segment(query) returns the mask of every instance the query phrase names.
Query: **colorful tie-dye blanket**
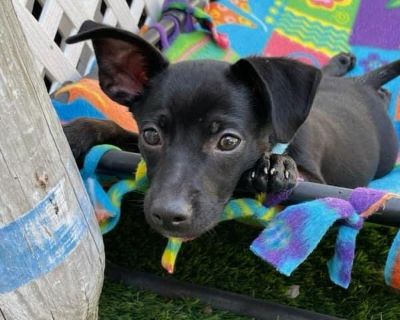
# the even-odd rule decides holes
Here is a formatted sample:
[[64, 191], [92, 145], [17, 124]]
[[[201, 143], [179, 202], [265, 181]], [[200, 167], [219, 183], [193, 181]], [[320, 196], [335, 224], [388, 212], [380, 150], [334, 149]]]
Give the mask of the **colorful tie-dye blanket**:
[[[183, 35], [167, 53], [175, 60], [180, 60], [204, 58], [216, 58], [232, 61], [239, 57], [255, 54], [260, 54], [268, 56], [288, 56], [319, 67], [325, 65], [332, 56], [340, 52], [353, 52], [359, 61], [350, 75], [363, 74], [382, 65], [400, 58], [400, 0], [266, 0], [262, 1], [254, 0], [222, 0], [210, 3], [208, 11], [219, 31], [228, 35], [232, 50], [224, 52], [220, 50], [204, 35]], [[400, 133], [400, 78], [387, 85], [393, 96], [389, 111]]]

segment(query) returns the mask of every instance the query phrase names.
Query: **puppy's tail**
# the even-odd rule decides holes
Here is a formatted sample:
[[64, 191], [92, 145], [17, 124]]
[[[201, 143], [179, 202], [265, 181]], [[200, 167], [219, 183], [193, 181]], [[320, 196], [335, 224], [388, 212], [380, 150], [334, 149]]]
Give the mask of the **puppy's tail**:
[[389, 64], [383, 66], [364, 75], [357, 79], [365, 84], [369, 85], [376, 89], [378, 89], [383, 85], [388, 82], [400, 75], [400, 59]]

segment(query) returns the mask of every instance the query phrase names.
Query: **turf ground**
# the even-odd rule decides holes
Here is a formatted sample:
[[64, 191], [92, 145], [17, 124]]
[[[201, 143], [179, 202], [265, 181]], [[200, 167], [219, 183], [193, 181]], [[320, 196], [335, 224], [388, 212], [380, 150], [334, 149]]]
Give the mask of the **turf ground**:
[[[361, 232], [357, 241], [357, 252], [352, 275], [353, 279], [349, 288], [345, 290], [333, 285], [328, 278], [326, 263], [332, 254], [335, 237], [335, 230], [331, 231], [311, 257], [289, 278], [279, 274], [271, 267], [252, 254], [248, 247], [260, 230], [250, 226], [234, 222], [227, 222], [221, 224], [213, 231], [189, 243], [184, 244], [177, 261], [176, 271], [173, 277], [182, 280], [248, 295], [318, 312], [351, 319], [386, 320], [400, 320], [400, 296], [384, 284], [383, 271], [388, 249], [395, 234], [395, 229], [368, 224]], [[100, 319], [171, 320], [191, 320], [197, 319], [218, 320], [233, 319], [231, 320], [250, 319], [223, 311], [215, 310], [195, 300], [172, 300], [106, 280], [100, 303]], [[125, 202], [121, 221], [116, 229], [105, 237], [107, 259], [122, 266], [168, 277], [159, 264], [166, 240], [151, 230], [144, 221], [139, 199], [132, 199]], [[288, 297], [287, 292], [292, 285], [300, 285], [300, 293], [296, 299]]]

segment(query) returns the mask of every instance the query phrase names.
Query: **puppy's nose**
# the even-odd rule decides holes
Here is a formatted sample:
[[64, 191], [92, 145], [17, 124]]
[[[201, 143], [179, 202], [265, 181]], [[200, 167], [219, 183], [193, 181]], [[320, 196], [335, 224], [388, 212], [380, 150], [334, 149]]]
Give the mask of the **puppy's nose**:
[[182, 200], [173, 200], [175, 201], [168, 202], [161, 204], [155, 204], [151, 211], [151, 217], [154, 223], [159, 226], [165, 228], [172, 228], [172, 229], [190, 224], [192, 217], [192, 210], [191, 205], [186, 202]]

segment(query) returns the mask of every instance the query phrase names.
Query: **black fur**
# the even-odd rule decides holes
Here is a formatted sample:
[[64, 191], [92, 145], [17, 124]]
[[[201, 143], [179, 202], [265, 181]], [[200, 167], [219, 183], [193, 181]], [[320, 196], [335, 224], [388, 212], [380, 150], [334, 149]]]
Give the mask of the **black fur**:
[[[277, 192], [293, 186], [297, 177], [297, 167], [305, 179], [347, 187], [365, 186], [372, 179], [386, 174], [393, 166], [397, 151], [396, 135], [386, 112], [387, 96], [376, 88], [376, 77], [341, 78], [355, 63], [354, 56], [347, 54], [339, 54], [321, 71], [315, 68], [289, 59], [252, 57], [240, 60], [234, 64], [211, 60], [189, 61], [170, 65], [158, 50], [137, 36], [88, 21], [70, 42], [92, 39], [99, 64], [99, 80], [104, 91], [113, 99], [128, 106], [135, 116], [140, 130], [139, 149], [146, 161], [151, 184], [145, 199], [145, 214], [150, 225], [164, 235], [186, 238], [196, 237], [216, 225], [224, 206], [237, 189]], [[76, 158], [81, 157], [92, 145], [106, 142], [125, 147], [136, 143], [138, 137], [125, 131], [110, 121], [104, 124], [86, 119], [71, 123], [64, 128]], [[377, 74], [386, 79], [399, 74], [398, 63], [383, 69]], [[279, 143], [289, 143], [288, 153], [284, 155], [271, 154], [272, 145]], [[225, 141], [228, 148], [232, 142], [238, 147], [227, 151], [224, 145]]]

